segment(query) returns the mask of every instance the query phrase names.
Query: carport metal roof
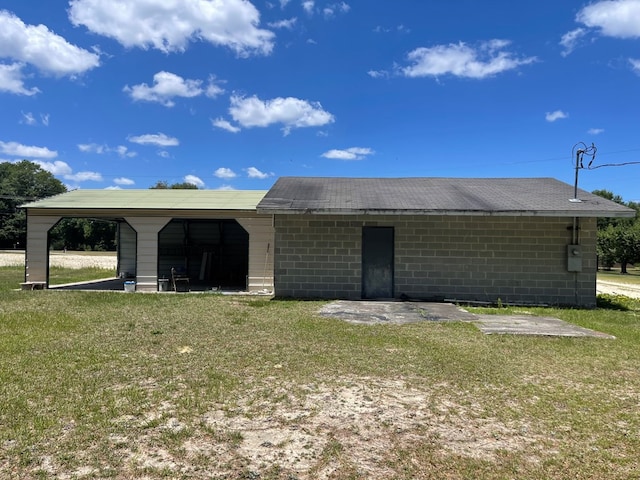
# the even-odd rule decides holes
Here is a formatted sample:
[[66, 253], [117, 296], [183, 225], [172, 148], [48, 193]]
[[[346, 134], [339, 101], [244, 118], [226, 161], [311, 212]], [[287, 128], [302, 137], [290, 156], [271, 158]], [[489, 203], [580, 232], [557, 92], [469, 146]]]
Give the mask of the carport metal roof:
[[257, 205], [267, 192], [263, 190], [214, 190], [160, 189], [132, 190], [125, 189], [121, 190], [76, 190], [22, 205], [22, 208], [34, 209], [109, 210], [244, 210], [255, 211]]
[[633, 217], [636, 211], [583, 190], [578, 191], [579, 202], [572, 201], [575, 187], [551, 178], [359, 178], [281, 177], [256, 207], [259, 214], [327, 214], [454, 215], [551, 216], [586, 217]]

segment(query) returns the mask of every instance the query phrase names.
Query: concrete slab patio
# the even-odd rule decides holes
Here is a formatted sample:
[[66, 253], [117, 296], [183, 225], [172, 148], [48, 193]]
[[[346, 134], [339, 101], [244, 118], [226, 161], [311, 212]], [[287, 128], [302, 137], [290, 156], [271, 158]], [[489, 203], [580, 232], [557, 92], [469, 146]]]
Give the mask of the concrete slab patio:
[[528, 335], [549, 336], [572, 337], [593, 337], [609, 339], [615, 339], [614, 336], [577, 326], [553, 317], [541, 317], [530, 315], [477, 315], [478, 319], [474, 322], [481, 331], [486, 334], [507, 334]]
[[357, 301], [337, 300], [324, 305], [319, 312], [321, 316], [341, 319], [355, 324], [404, 324], [428, 321], [441, 322], [469, 322], [475, 324], [484, 334], [507, 334], [549, 336], [570, 337], [591, 337], [612, 339], [616, 338], [610, 335], [573, 325], [556, 318], [527, 315], [482, 315], [474, 314], [456, 305], [449, 303], [382, 301]]

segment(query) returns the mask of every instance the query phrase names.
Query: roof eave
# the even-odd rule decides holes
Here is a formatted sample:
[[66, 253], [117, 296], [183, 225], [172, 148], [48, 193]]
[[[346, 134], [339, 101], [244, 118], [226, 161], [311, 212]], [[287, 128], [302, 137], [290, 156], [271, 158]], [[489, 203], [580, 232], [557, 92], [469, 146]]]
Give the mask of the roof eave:
[[631, 218], [635, 217], [635, 211], [614, 211], [592, 210], [495, 210], [491, 211], [485, 210], [437, 210], [427, 209], [413, 210], [391, 209], [307, 209], [285, 208], [268, 208], [264, 207], [256, 209], [258, 214], [286, 215], [300, 215], [304, 214], [323, 215], [400, 215], [404, 216], [411, 215], [438, 216], [495, 216], [548, 217], [574, 217], [589, 218], [596, 217], [619, 218]]

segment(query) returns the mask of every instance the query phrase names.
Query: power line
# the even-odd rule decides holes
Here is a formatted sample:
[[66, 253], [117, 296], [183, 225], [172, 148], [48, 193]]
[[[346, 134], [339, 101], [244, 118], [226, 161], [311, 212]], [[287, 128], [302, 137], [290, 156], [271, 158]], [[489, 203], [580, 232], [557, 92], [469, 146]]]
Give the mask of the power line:
[[599, 168], [608, 167], [616, 167], [630, 165], [636, 165], [640, 164], [640, 161], [634, 161], [630, 162], [626, 162], [618, 163], [613, 164], [613, 163], [597, 165], [598, 166], [588, 166], [587, 168], [590, 170], [594, 170]]
[[[575, 157], [574, 167], [577, 168], [584, 169], [583, 161], [584, 155], [592, 157], [585, 169], [593, 170], [605, 167], [617, 167], [631, 165], [636, 165], [640, 164], [640, 161], [632, 161], [616, 163], [609, 163], [597, 165], [593, 165], [596, 156], [597, 148], [593, 142], [589, 147], [583, 142], [577, 142], [572, 149], [572, 162]], [[617, 153], [626, 153], [638, 150], [634, 149], [630, 150], [614, 152], [610, 152], [610, 154]]]

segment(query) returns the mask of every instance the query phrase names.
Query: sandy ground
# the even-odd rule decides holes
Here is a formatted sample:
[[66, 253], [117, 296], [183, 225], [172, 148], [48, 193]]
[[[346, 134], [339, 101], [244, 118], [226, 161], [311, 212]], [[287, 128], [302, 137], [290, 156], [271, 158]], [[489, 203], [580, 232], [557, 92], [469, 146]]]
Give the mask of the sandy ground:
[[622, 295], [633, 298], [640, 298], [640, 285], [628, 284], [615, 282], [605, 281], [598, 281], [596, 290], [598, 294], [605, 294]]
[[[51, 266], [55, 266], [76, 269], [91, 267], [95, 267], [107, 269], [115, 269], [117, 264], [117, 259], [115, 254], [104, 254], [96, 255], [56, 252], [52, 252], [50, 255]], [[23, 251], [12, 252], [10, 251], [2, 251], [0, 254], [0, 266], [15, 266], [24, 265], [25, 255]]]

